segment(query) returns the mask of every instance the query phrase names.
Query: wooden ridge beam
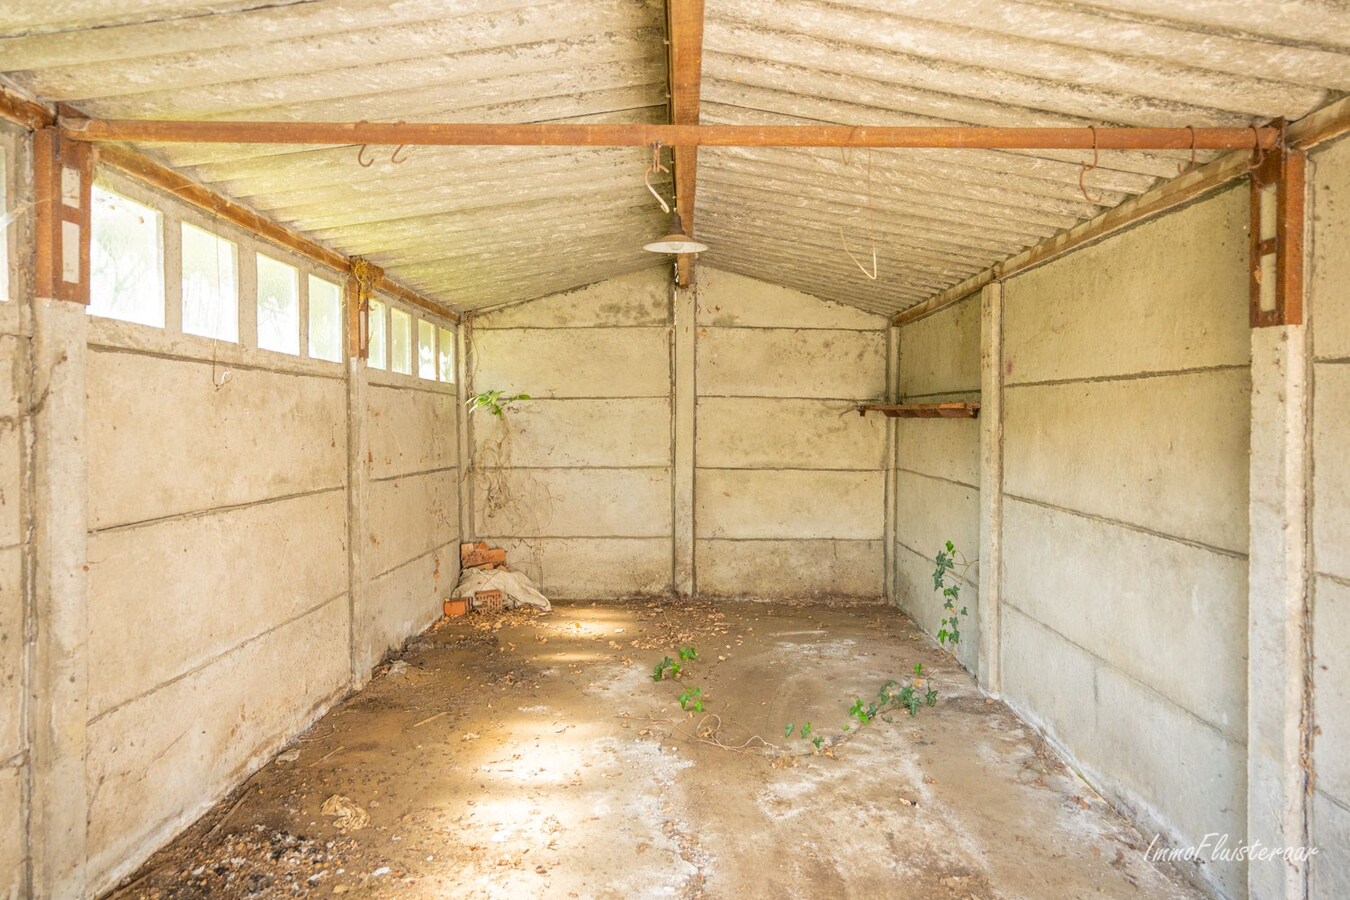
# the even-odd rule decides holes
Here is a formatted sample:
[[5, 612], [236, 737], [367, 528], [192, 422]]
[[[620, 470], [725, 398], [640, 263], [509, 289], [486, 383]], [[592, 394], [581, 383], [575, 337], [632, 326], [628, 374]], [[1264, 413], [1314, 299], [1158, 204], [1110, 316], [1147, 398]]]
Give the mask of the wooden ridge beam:
[[[667, 0], [667, 33], [669, 45], [670, 117], [672, 125], [698, 125], [700, 114], [702, 51], [704, 23], [704, 0]], [[674, 147], [674, 178], [677, 210], [687, 235], [695, 238], [695, 207], [698, 146], [678, 145]], [[695, 261], [695, 254], [682, 254], [677, 257], [677, 284], [683, 288], [689, 285]]]
[[1233, 150], [1270, 149], [1280, 141], [1280, 131], [1272, 127], [1227, 128], [1047, 127], [959, 127], [803, 125], [791, 126], [696, 124], [553, 124], [256, 122], [74, 119], [61, 121], [68, 139], [98, 142], [219, 143], [285, 144], [341, 146], [358, 144], [424, 146], [622, 146], [647, 147], [656, 142], [667, 146], [824, 147], [1030, 149], [1186, 150]]
[[[161, 165], [143, 154], [122, 146], [107, 145], [98, 147], [98, 159], [153, 187], [179, 198], [222, 219], [302, 256], [343, 273], [351, 273], [353, 264], [352, 260], [218, 193], [171, 168]], [[457, 313], [421, 295], [381, 273], [376, 282], [376, 289], [422, 310], [457, 323], [460, 319]]]

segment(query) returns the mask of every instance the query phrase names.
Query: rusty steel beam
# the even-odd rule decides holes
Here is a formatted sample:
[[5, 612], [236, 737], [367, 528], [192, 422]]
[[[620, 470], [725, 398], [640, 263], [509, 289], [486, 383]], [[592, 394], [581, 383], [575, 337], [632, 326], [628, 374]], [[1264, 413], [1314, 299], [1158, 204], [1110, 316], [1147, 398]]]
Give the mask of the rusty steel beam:
[[63, 132], [68, 139], [93, 142], [228, 143], [323, 145], [492, 146], [649, 146], [656, 142], [667, 146], [826, 147], [1028, 149], [1177, 150], [1235, 150], [1270, 149], [1280, 141], [1280, 130], [1270, 127], [1229, 128], [1045, 127], [940, 127], [812, 125], [790, 126], [675, 124], [540, 124], [249, 122], [75, 119], [62, 121]]
[[1303, 324], [1303, 247], [1306, 180], [1306, 155], [1302, 150], [1278, 149], [1266, 154], [1252, 172], [1250, 180], [1250, 298], [1249, 324], [1252, 328]]
[[42, 127], [35, 130], [33, 138], [35, 270], [34, 294], [38, 297], [88, 305], [90, 297], [90, 202], [94, 148], [87, 144], [63, 140], [56, 127]]
[[56, 124], [57, 118], [51, 110], [41, 104], [20, 96], [0, 86], [0, 118], [16, 123], [30, 131]]

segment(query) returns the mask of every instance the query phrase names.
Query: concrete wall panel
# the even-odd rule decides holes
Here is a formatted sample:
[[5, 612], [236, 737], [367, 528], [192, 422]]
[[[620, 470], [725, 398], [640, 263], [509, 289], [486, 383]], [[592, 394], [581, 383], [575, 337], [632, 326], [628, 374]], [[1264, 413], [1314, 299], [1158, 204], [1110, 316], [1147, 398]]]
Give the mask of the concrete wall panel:
[[[1054, 741], [1068, 748], [1092, 782], [1149, 828], [1171, 832], [1184, 847], [1210, 833], [1229, 834], [1234, 840], [1245, 832], [1245, 748], [1149, 689], [1009, 606], [1004, 613], [1005, 654], [1015, 653], [1018, 663], [1007, 667], [1004, 677], [1005, 697], [1022, 715], [1045, 729]], [[1242, 864], [1214, 861], [1205, 868], [1227, 894], [1242, 895], [1246, 882]]]
[[1005, 506], [1004, 597], [1006, 602], [1218, 729], [1236, 743], [1246, 740], [1246, 560], [1118, 526], [1010, 499]]
[[524, 467], [666, 467], [671, 457], [671, 410], [669, 397], [644, 399], [532, 400], [513, 405], [502, 417], [474, 412], [475, 459], [478, 465]]
[[[943, 608], [943, 598], [933, 587], [934, 556], [936, 552], [921, 554], [898, 543], [895, 557], [896, 573], [896, 604], [930, 635], [935, 635], [942, 627], [941, 620], [951, 614]], [[979, 645], [977, 572], [973, 567], [969, 573], [969, 580], [953, 581], [950, 575], [947, 584], [960, 584], [960, 603], [970, 611], [960, 625], [960, 640], [954, 645], [950, 643], [946, 645], [963, 665], [973, 669], [977, 660]]]
[[116, 351], [96, 351], [89, 353], [87, 414], [89, 442], [90, 526], [94, 529], [340, 486], [345, 484], [347, 424], [345, 387], [342, 381], [239, 368], [219, 391], [214, 387], [211, 363], [168, 359]]
[[355, 649], [358, 669], [365, 671], [378, 664], [389, 650], [400, 647], [409, 636], [421, 632], [443, 615], [442, 599], [453, 595], [459, 572], [457, 544], [450, 544], [406, 562], [369, 580], [356, 609], [357, 645]]
[[[646, 537], [669, 536], [671, 532], [670, 473], [665, 469], [507, 469], [482, 471], [474, 485], [475, 517], [478, 533], [530, 537]], [[482, 479], [495, 480], [494, 495], [510, 498], [504, 506], [493, 506]]]
[[22, 551], [19, 546], [0, 550], [0, 764], [21, 752], [24, 746], [25, 726], [22, 718], [24, 683], [24, 611], [22, 581]]
[[1350, 809], [1319, 791], [1314, 794], [1312, 800], [1311, 828], [1314, 846], [1318, 847], [1318, 853], [1311, 859], [1309, 896], [1318, 900], [1350, 897]]
[[1005, 401], [1005, 482], [1007, 493], [1118, 520], [1241, 553], [1246, 553], [1250, 377], [1246, 370], [1220, 370], [1167, 377], [1026, 387], [1007, 389]]
[[980, 362], [981, 312], [979, 299], [977, 295], [902, 328], [900, 343], [900, 384], [902, 396], [914, 402], [935, 402], [950, 395], [979, 392], [981, 387]]
[[899, 468], [962, 483], [977, 489], [980, 482], [979, 475], [980, 436], [978, 420], [964, 419], [941, 420], [913, 419], [897, 419], [898, 464]]
[[667, 596], [671, 590], [672, 574], [670, 538], [525, 538], [485, 537], [490, 544], [505, 547], [512, 568], [520, 568], [539, 585], [542, 592], [551, 599], [572, 600], [621, 599]]
[[395, 479], [372, 481], [368, 488], [366, 564], [366, 574], [372, 579], [434, 549], [458, 542], [458, 470], [411, 475]]
[[89, 706], [91, 717], [202, 665], [260, 633], [292, 619], [347, 590], [346, 495], [341, 490], [328, 492], [94, 534], [90, 539], [89, 667], [98, 676], [90, 679]]
[[699, 326], [733, 327], [850, 329], [882, 332], [888, 325], [885, 317], [869, 313], [854, 307], [823, 300], [810, 295], [733, 273], [700, 266], [696, 275], [699, 300], [696, 321]]
[[885, 443], [885, 419], [877, 415], [859, 417], [852, 404], [843, 401], [706, 397], [699, 399], [696, 417], [696, 452], [699, 465], [707, 467], [740, 468], [803, 468], [876, 470], [882, 466]]
[[930, 559], [950, 540], [967, 557], [973, 559], [978, 556], [979, 538], [978, 504], [979, 492], [974, 488], [923, 475], [918, 475], [903, 471], [897, 472], [896, 493], [897, 508], [896, 521], [896, 535], [899, 543]]
[[502, 389], [511, 394], [524, 393], [541, 398], [665, 397], [670, 394], [669, 371], [669, 336], [666, 327], [645, 328], [532, 329], [488, 330], [476, 331], [473, 337], [476, 367], [473, 377], [474, 391]]
[[369, 473], [372, 478], [384, 478], [452, 467], [458, 464], [457, 403], [455, 394], [441, 389], [429, 390], [370, 385], [367, 394], [367, 412], [369, 451]]
[[1315, 356], [1325, 358], [1350, 358], [1350, 263], [1350, 192], [1350, 140], [1341, 139], [1321, 149], [1311, 156], [1310, 184], [1313, 225], [1312, 258], [1307, 276], [1313, 300], [1310, 306]]
[[23, 540], [21, 492], [23, 441], [20, 425], [23, 403], [21, 392], [24, 379], [22, 371], [27, 356], [26, 339], [0, 334], [0, 548], [14, 546]]
[[884, 480], [880, 471], [867, 472], [744, 470], [700, 469], [695, 489], [696, 535], [701, 538], [727, 538], [836, 539], [879, 540], [883, 531], [883, 510], [879, 501]]
[[90, 888], [106, 888], [139, 863], [145, 848], [158, 845], [206, 809], [313, 720], [348, 684], [349, 670], [347, 601], [339, 598], [304, 617], [266, 633], [210, 665], [91, 722], [88, 733], [89, 865], [98, 882]]
[[1350, 580], [1350, 461], [1346, 460], [1350, 452], [1350, 364], [1321, 363], [1315, 366], [1313, 437], [1314, 472], [1313, 483], [1313, 542], [1317, 570]]
[[22, 769], [17, 766], [0, 768], [0, 810], [5, 810], [6, 814], [0, 816], [0, 896], [7, 898], [18, 898], [23, 896], [23, 862], [25, 854], [23, 843], [23, 818], [20, 812], [23, 807], [22, 790]]
[[741, 396], [827, 398], [861, 401], [882, 398], [885, 392], [885, 332], [873, 332], [796, 329], [699, 328], [698, 333], [697, 376], [698, 390], [702, 396]]
[[670, 278], [668, 265], [659, 265], [652, 268], [483, 314], [475, 319], [474, 327], [478, 329], [527, 327], [532, 328], [564, 328], [621, 326], [663, 326], [669, 323]]
[[1250, 353], [1247, 326], [1248, 197], [1245, 182], [1213, 198], [1137, 226], [1113, 238], [1079, 250], [1062, 260], [1015, 276], [1005, 284], [1005, 370], [1008, 384], [1066, 379], [1095, 378], [1248, 363]]
[[1318, 789], [1344, 803], [1350, 796], [1350, 585], [1339, 583], [1326, 576], [1319, 576], [1315, 582], [1314, 623], [1315, 693], [1314, 701], [1315, 721], [1319, 730], [1314, 739], [1315, 762]]
[[700, 595], [766, 599], [790, 598], [827, 602], [833, 599], [852, 599], [880, 600], [882, 593], [882, 547], [880, 541], [820, 540], [700, 540], [696, 542], [697, 586]]

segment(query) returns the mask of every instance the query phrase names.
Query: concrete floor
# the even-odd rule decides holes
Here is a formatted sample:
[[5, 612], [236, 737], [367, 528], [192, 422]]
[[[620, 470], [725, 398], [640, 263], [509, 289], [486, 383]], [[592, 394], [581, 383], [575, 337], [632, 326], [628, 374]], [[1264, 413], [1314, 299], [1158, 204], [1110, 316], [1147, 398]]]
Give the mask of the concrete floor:
[[[114, 896], [590, 897], [1200, 897], [1176, 872], [1157, 869], [1142, 857], [1147, 841], [1111, 810], [1005, 707], [981, 696], [968, 676], [902, 615], [886, 607], [600, 604], [561, 606], [551, 615], [517, 612], [448, 621], [411, 643], [404, 666], [388, 668], [125, 883]], [[784, 740], [785, 725], [811, 722], [817, 735], [839, 740], [855, 697], [869, 698], [889, 677], [903, 677], [921, 662], [940, 694], [936, 706], [853, 729], [829, 754], [811, 755], [805, 739]], [[342, 830], [321, 809], [334, 794], [347, 797], [370, 817], [366, 827]], [[650, 680], [652, 665], [690, 644], [700, 653], [678, 682]], [[696, 685], [705, 693], [705, 714], [681, 712], [676, 695]]]

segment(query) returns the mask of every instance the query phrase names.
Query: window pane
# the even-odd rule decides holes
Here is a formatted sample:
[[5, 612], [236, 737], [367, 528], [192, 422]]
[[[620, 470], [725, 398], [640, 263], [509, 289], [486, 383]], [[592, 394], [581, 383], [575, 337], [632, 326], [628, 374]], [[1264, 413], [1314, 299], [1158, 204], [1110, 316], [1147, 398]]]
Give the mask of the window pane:
[[391, 308], [391, 352], [390, 369], [394, 372], [404, 374], [411, 374], [412, 316], [408, 313], [395, 308]]
[[418, 376], [424, 379], [431, 380], [436, 380], [436, 328], [432, 323], [422, 320], [418, 320]]
[[184, 222], [182, 229], [182, 300], [183, 332], [238, 342], [238, 326], [237, 256], [234, 243]]
[[160, 215], [157, 211], [94, 185], [91, 192], [90, 298], [89, 313], [162, 328], [165, 321], [165, 308]]
[[298, 272], [296, 268], [258, 253], [257, 258], [257, 320], [258, 344], [260, 348], [298, 355], [300, 315]]
[[308, 280], [309, 324], [309, 357], [339, 362], [343, 359], [342, 337], [343, 333], [341, 290], [338, 285], [324, 279], [311, 275]]
[[387, 366], [387, 360], [386, 307], [384, 303], [372, 299], [369, 304], [369, 343], [368, 366], [384, 370]]
[[451, 383], [455, 382], [455, 366], [454, 361], [455, 335], [450, 329], [439, 328], [439, 352], [438, 356], [439, 370], [439, 378], [442, 382]]

